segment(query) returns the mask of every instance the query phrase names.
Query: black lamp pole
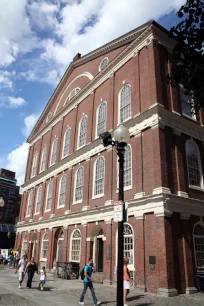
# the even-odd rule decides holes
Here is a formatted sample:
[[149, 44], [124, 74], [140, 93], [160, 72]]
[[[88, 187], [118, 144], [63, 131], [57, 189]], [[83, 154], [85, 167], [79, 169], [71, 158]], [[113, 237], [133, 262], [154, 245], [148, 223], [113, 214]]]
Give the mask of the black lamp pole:
[[124, 305], [123, 298], [123, 262], [124, 244], [123, 233], [124, 213], [124, 157], [125, 147], [128, 145], [125, 143], [117, 143], [116, 145], [118, 158], [119, 168], [119, 189], [118, 200], [123, 202], [123, 217], [122, 221], [118, 222], [118, 252], [117, 273], [117, 306], [122, 306]]

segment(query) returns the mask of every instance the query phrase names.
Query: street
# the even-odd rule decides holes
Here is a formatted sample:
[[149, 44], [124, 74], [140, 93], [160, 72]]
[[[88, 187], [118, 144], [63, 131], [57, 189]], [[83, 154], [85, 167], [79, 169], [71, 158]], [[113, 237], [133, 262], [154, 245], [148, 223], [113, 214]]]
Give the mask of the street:
[[[0, 291], [0, 306], [40, 306], [51, 305], [70, 306], [78, 304], [80, 294], [83, 286], [82, 281], [78, 280], [67, 281], [59, 279], [55, 280], [48, 279], [44, 291], [38, 291], [38, 282], [39, 276], [36, 275], [33, 282], [33, 288], [30, 290], [25, 288], [26, 286], [26, 278], [24, 281], [22, 290], [18, 288], [18, 275], [14, 274], [14, 269], [9, 270], [7, 267], [0, 267], [0, 284], [1, 282]], [[128, 306], [146, 306], [150, 305], [155, 306], [162, 306], [166, 305], [171, 306], [193, 306], [191, 305], [198, 306], [204, 305], [204, 294], [198, 293], [190, 296], [180, 295], [176, 297], [168, 298], [157, 297], [156, 295], [149, 295], [138, 294], [132, 290], [128, 300]], [[94, 284], [96, 293], [98, 300], [102, 301], [102, 305], [106, 305], [111, 306], [116, 305], [115, 288], [98, 284]], [[90, 293], [88, 291], [85, 300], [85, 305], [93, 305]]]

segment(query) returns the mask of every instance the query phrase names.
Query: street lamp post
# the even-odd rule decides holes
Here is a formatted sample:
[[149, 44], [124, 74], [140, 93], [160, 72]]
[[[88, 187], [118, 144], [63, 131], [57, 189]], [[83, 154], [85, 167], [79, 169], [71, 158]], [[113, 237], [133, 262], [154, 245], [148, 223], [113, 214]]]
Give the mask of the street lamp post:
[[129, 131], [125, 126], [121, 124], [114, 132], [114, 140], [112, 140], [112, 136], [108, 131], [100, 135], [101, 143], [106, 147], [110, 145], [115, 146], [117, 151], [119, 167], [119, 189], [118, 200], [122, 202], [122, 214], [123, 212], [122, 220], [118, 222], [118, 251], [117, 274], [117, 306], [123, 306], [123, 263], [124, 243], [123, 234], [124, 212], [125, 212], [124, 205], [124, 155], [127, 144], [130, 136]]

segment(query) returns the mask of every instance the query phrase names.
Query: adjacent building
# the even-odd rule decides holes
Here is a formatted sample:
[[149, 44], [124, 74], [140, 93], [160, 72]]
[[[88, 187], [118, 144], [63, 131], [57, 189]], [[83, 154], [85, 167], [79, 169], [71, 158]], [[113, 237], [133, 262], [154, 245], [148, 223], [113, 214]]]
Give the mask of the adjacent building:
[[19, 188], [20, 187], [16, 186], [15, 172], [10, 171], [5, 169], [0, 169], [0, 198], [1, 202], [0, 213], [0, 249], [7, 249], [14, 248], [15, 240], [15, 226], [18, 220], [18, 216], [19, 216], [21, 196], [19, 194]]
[[93, 256], [97, 271], [95, 278], [111, 284], [115, 281], [115, 275], [117, 260], [117, 224], [113, 222], [113, 203], [118, 199], [118, 173], [116, 152], [112, 147], [104, 148], [99, 139], [98, 135], [106, 130], [112, 132], [122, 121], [129, 129], [131, 137], [126, 152], [124, 181], [125, 199], [128, 203], [128, 222], [124, 226], [124, 255], [130, 258], [129, 267], [135, 288], [141, 291], [154, 292], [168, 296], [183, 293], [189, 294], [196, 291], [195, 274], [204, 267], [204, 186], [203, 178], [204, 162], [202, 158], [204, 151], [204, 114], [201, 110], [196, 116], [192, 113], [189, 97], [185, 96], [183, 88], [171, 88], [166, 81], [166, 76], [177, 63], [172, 52], [175, 42], [169, 38], [169, 32], [155, 22], [151, 21], [97, 49], [84, 56], [77, 54], [69, 66], [40, 117], [27, 141], [30, 145], [19, 221], [17, 228], [16, 246], [36, 258], [38, 263], [52, 269], [54, 261], [63, 262], [78, 262], [82, 268], [87, 261], [88, 257]]

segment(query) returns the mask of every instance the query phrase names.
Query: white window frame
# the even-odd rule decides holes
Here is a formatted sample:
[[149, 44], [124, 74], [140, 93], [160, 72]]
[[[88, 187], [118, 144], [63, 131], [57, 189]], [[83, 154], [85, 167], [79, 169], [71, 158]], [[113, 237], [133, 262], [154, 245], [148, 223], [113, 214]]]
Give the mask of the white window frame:
[[[102, 59], [99, 66], [99, 72], [103, 71], [109, 64], [109, 59], [110, 58], [106, 57]], [[107, 63], [104, 68], [101, 67], [103, 63], [106, 59], [107, 61]]]
[[[184, 112], [183, 103], [182, 94], [186, 96], [184, 91], [186, 90], [184, 89], [183, 85], [179, 84], [180, 90], [180, 101], [181, 105], [182, 113], [183, 116], [194, 121], [197, 121], [196, 116], [195, 112], [194, 114], [193, 112], [191, 116], [190, 116]], [[187, 101], [184, 101], [184, 103], [189, 103], [189, 105], [191, 104]], [[191, 110], [193, 108], [192, 104], [191, 106]]]
[[[56, 164], [57, 157], [58, 143], [58, 139], [56, 136], [52, 143], [52, 146], [50, 160], [50, 167], [55, 164]], [[54, 143], [57, 142], [56, 153], [56, 158], [55, 162], [52, 163], [52, 159], [54, 147]]]
[[[45, 208], [45, 212], [47, 212], [51, 210], [52, 204], [53, 189], [53, 181], [52, 180], [47, 184], [46, 199]], [[50, 185], [52, 185], [52, 189], [51, 200], [51, 205], [49, 209], [47, 208], [48, 204], [47, 206], [48, 202], [49, 197], [48, 199]]]
[[[47, 153], [47, 147], [46, 145], [43, 149], [41, 156], [40, 171], [40, 173], [44, 171], [45, 171], [46, 167]], [[44, 162], [44, 169], [42, 166]]]
[[[67, 128], [64, 134], [63, 142], [62, 155], [62, 159], [68, 156], [69, 154], [70, 148], [70, 144], [71, 132], [71, 128]], [[66, 133], [69, 132], [69, 144], [68, 153], [64, 155], [65, 143], [66, 137]]]
[[[87, 115], [83, 115], [79, 123], [78, 132], [77, 147], [77, 149], [79, 149], [85, 146], [86, 146], [87, 140], [87, 135], [88, 121], [88, 117]], [[86, 129], [85, 140], [85, 144], [84, 144], [80, 146], [79, 143], [80, 137], [81, 125], [82, 121], [85, 117], [87, 121]]]
[[[30, 217], [31, 213], [32, 206], [33, 196], [33, 191], [32, 189], [29, 193], [27, 201], [26, 216], [26, 217]], [[28, 208], [30, 211], [28, 215]]]
[[[27, 256], [28, 250], [28, 245], [29, 247], [28, 243], [28, 239], [27, 235], [25, 235], [22, 241], [22, 245], [21, 256], [26, 254]], [[26, 250], [25, 247], [25, 243], [26, 245]]]
[[[58, 202], [57, 209], [61, 209], [61, 208], [65, 207], [66, 197], [66, 191], [67, 177], [66, 175], [62, 175], [60, 179], [59, 187], [58, 191], [59, 189], [58, 196]], [[64, 205], [59, 205], [60, 203], [61, 187], [62, 179], [65, 178], [65, 191], [64, 195], [65, 193]]]
[[[132, 88], [131, 84], [127, 83], [125, 83], [120, 90], [118, 94], [118, 125], [127, 121], [130, 119], [131, 119], [132, 115], [131, 116], [132, 110]], [[129, 86], [130, 88], [130, 116], [121, 122], [121, 93], [123, 89], [125, 86]]]
[[[32, 168], [31, 173], [31, 178], [35, 177], [37, 175], [37, 171], [38, 157], [38, 152], [36, 152], [33, 158]], [[35, 168], [35, 173], [34, 171]]]
[[[185, 147], [186, 155], [187, 168], [188, 174], [188, 182], [189, 188], [203, 191], [204, 190], [203, 177], [202, 165], [201, 163], [200, 152], [199, 148], [196, 143], [192, 140], [187, 140], [186, 143]], [[191, 144], [195, 146], [196, 147], [198, 163], [199, 168], [200, 180], [200, 186], [198, 186], [190, 184], [189, 172], [188, 157], [187, 151], [188, 145], [189, 144]]]
[[[81, 257], [81, 231], [77, 228], [78, 229], [74, 229], [72, 232], [70, 242], [70, 261], [75, 262], [80, 262]], [[72, 257], [72, 250], [73, 252], [72, 248], [73, 244], [73, 240], [79, 240], [80, 240], [80, 245], [79, 256], [79, 260], [73, 260]], [[80, 234], [80, 238], [75, 238], [73, 239], [73, 238], [75, 231], [78, 231]]]
[[[83, 199], [83, 195], [84, 179], [84, 168], [85, 167], [81, 166], [76, 170], [75, 174], [74, 185], [74, 191], [73, 200], [73, 204], [77, 204], [82, 203]], [[81, 168], [83, 168], [83, 179], [82, 194], [82, 199], [80, 200], [76, 200], [76, 189], [77, 177], [78, 173]]]
[[[41, 214], [40, 213], [40, 211], [42, 203], [42, 186], [41, 184], [38, 188], [36, 197], [35, 210], [35, 215]], [[39, 211], [37, 211], [37, 207], [38, 203], [40, 203], [39, 206]], [[40, 191], [41, 193], [39, 196]]]
[[[95, 135], [95, 139], [99, 138], [98, 131], [98, 127], [99, 121], [98, 123], [99, 117], [99, 110], [102, 105], [102, 104], [106, 104], [106, 114], [105, 127], [107, 124], [107, 101], [102, 101], [104, 102], [101, 102], [97, 109], [96, 114], [96, 120]], [[106, 127], [105, 129], [104, 133], [106, 131]]]
[[[204, 230], [204, 223], [199, 221], [199, 222], [196, 223], [193, 228], [193, 243], [194, 251], [195, 265], [196, 269], [199, 269], [197, 270], [202, 269], [203, 271], [204, 265], [202, 266], [198, 266], [197, 263], [197, 259], [198, 261], [196, 254], [197, 253], [196, 249], [196, 245], [195, 241], [197, 237], [199, 240], [199, 238], [203, 240], [203, 249], [204, 247], [204, 235], [197, 235], [194, 233], [195, 231], [196, 226], [199, 225], [203, 227]], [[203, 253], [204, 255], [204, 250]]]
[[68, 96], [68, 101], [69, 101], [77, 95], [81, 89], [82, 88], [77, 87], [73, 89], [72, 89], [69, 95]]
[[[131, 228], [132, 232], [132, 235], [126, 235], [123, 234], [123, 237], [125, 241], [125, 237], [130, 237], [132, 236], [133, 246], [133, 253], [132, 260], [133, 258], [133, 263], [132, 263], [128, 265], [128, 269], [133, 273], [133, 281], [134, 279], [135, 266], [134, 253], [135, 246], [134, 241], [134, 231], [133, 226], [129, 223], [124, 223], [124, 226], [127, 225]], [[118, 254], [118, 230], [116, 233], [116, 257], [115, 257], [116, 259], [115, 266], [117, 266]], [[125, 242], [124, 245], [124, 249], [123, 254], [125, 251]], [[125, 256], [124, 253], [123, 256]]]
[[[40, 260], [47, 261], [47, 256], [45, 257], [43, 257], [43, 250], [47, 250], [45, 249], [44, 248], [43, 242], [46, 241], [48, 242], [47, 252], [48, 254], [49, 248], [49, 236], [47, 232], [45, 232], [42, 238], [41, 243], [41, 256]], [[45, 239], [45, 236], [47, 236], [47, 239]]]
[[[105, 167], [106, 165], [104, 156], [100, 155], [95, 161], [94, 163], [93, 174], [93, 180], [92, 195], [92, 199], [96, 199], [99, 198], [104, 197], [105, 181]], [[96, 171], [96, 165], [99, 158], [103, 158], [104, 162], [104, 178], [103, 189], [103, 193], [95, 195], [95, 187]]]
[[[132, 165], [132, 147], [129, 143], [127, 146], [128, 147], [130, 147], [131, 153], [131, 185], [125, 186], [124, 187], [124, 191], [127, 191], [132, 189], [133, 183], [133, 179], [132, 170], [133, 172]], [[120, 192], [119, 191], [119, 167], [118, 158], [117, 160], [117, 168], [116, 166], [117, 172], [117, 178], [116, 176], [117, 188], [116, 193]], [[125, 173], [125, 168], [124, 171]]]

